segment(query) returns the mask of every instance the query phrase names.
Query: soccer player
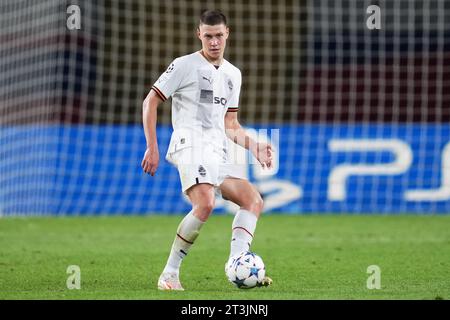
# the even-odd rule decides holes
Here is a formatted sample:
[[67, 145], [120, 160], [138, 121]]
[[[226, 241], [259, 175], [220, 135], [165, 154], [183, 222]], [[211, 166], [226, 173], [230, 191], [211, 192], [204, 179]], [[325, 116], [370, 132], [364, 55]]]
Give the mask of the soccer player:
[[[141, 165], [145, 172], [154, 175], [158, 168], [159, 154], [156, 133], [157, 107], [170, 96], [172, 97], [172, 119], [173, 131], [166, 158], [171, 163], [178, 169], [183, 191], [192, 203], [192, 209], [179, 224], [167, 263], [158, 281], [158, 289], [163, 290], [184, 290], [179, 279], [180, 264], [199, 234], [201, 228], [215, 207], [215, 191], [220, 192], [223, 198], [236, 203], [240, 208], [235, 215], [232, 225], [230, 258], [250, 249], [258, 218], [263, 210], [263, 200], [255, 187], [235, 170], [227, 155], [227, 146], [229, 139], [249, 150], [264, 168], [272, 166], [272, 147], [266, 143], [258, 143], [249, 137], [238, 121], [237, 115], [241, 83], [241, 72], [223, 57], [229, 33], [226, 16], [218, 10], [206, 10], [201, 15], [197, 32], [202, 45], [201, 50], [175, 59], [154, 84], [143, 103], [143, 124], [147, 146]], [[267, 277], [258, 285], [267, 286], [273, 281]]]

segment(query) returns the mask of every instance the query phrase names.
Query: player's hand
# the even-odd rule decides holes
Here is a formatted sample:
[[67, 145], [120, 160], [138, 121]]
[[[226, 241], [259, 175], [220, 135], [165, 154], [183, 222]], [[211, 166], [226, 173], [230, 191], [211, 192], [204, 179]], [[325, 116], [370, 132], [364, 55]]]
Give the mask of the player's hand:
[[146, 149], [141, 165], [142, 169], [143, 168], [144, 173], [151, 174], [153, 177], [156, 172], [158, 167], [159, 161], [159, 153], [157, 145], [156, 147], [150, 147]]
[[272, 158], [273, 152], [272, 147], [270, 144], [266, 143], [258, 143], [255, 151], [254, 154], [256, 158], [264, 169], [266, 166], [269, 170], [272, 166]]

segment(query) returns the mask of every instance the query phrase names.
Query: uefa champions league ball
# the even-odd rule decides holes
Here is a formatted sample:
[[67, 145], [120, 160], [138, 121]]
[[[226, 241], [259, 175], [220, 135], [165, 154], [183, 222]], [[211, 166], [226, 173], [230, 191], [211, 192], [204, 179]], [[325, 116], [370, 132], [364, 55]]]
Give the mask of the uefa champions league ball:
[[225, 272], [228, 280], [232, 283], [237, 287], [243, 289], [249, 289], [255, 287], [257, 283], [262, 281], [265, 276], [265, 268], [264, 263], [261, 257], [256, 254], [248, 251], [234, 257], [231, 257], [228, 261], [225, 266]]

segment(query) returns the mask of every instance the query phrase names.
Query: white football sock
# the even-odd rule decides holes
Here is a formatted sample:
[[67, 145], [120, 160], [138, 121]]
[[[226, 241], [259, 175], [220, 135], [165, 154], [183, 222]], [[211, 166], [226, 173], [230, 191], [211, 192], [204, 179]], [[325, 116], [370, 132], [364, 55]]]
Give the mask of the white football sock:
[[173, 243], [170, 254], [163, 272], [167, 272], [179, 274], [179, 270], [181, 263], [183, 259], [187, 254], [190, 248], [199, 234], [199, 232], [204, 223], [204, 222], [199, 219], [193, 215], [193, 211], [190, 211], [181, 222], [178, 227], [176, 236]]
[[240, 208], [236, 214], [232, 224], [232, 237], [231, 244], [230, 257], [234, 256], [242, 252], [250, 250], [250, 248], [257, 222], [257, 216], [251, 212]]

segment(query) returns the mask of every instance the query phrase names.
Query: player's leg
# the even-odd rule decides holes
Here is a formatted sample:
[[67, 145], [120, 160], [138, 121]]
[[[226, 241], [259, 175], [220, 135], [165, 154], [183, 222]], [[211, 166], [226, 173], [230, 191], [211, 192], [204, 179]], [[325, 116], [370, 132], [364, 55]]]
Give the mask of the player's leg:
[[[200, 148], [188, 147], [180, 150], [171, 155], [171, 159], [177, 168], [179, 173], [182, 189], [189, 199], [192, 205], [192, 209], [184, 218], [178, 226], [177, 233], [173, 242], [168, 260], [160, 279], [165, 278], [168, 274], [173, 280], [174, 286], [182, 289], [179, 279], [179, 272], [181, 264], [197, 237], [203, 224], [208, 218], [214, 207], [215, 201], [214, 185], [218, 185], [218, 170], [219, 157], [214, 157], [210, 147], [207, 145]], [[159, 289], [165, 289], [163, 284], [158, 283]]]
[[[244, 251], [249, 251], [253, 238], [256, 227], [257, 221], [263, 209], [263, 201], [257, 189], [248, 181], [244, 179], [232, 178], [226, 178], [220, 187], [223, 198], [232, 201], [241, 207], [237, 212], [233, 221], [232, 228], [232, 236], [230, 250], [230, 257], [237, 255]], [[273, 282], [271, 278], [267, 276], [257, 285], [260, 286], [269, 286]]]
[[200, 230], [204, 223], [208, 218], [214, 207], [215, 197], [214, 192], [214, 188], [211, 184], [201, 183], [190, 187], [186, 192], [192, 204], [192, 209], [184, 218], [178, 226], [177, 233], [172, 245], [170, 254], [165, 267], [159, 281], [158, 286], [161, 290], [183, 290], [179, 278], [179, 271], [182, 261], [195, 241], [199, 234]]
[[231, 178], [226, 178], [221, 185], [220, 188], [223, 198], [231, 201], [237, 204], [240, 208], [237, 212], [233, 221], [232, 228], [232, 236], [230, 252], [230, 257], [238, 254], [244, 251], [249, 251], [258, 219], [263, 209], [263, 201], [255, 186], [245, 179]]

